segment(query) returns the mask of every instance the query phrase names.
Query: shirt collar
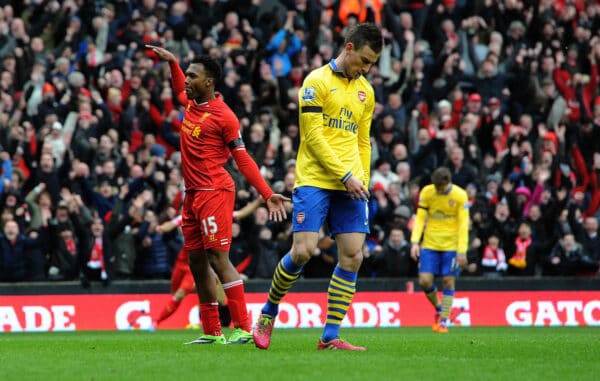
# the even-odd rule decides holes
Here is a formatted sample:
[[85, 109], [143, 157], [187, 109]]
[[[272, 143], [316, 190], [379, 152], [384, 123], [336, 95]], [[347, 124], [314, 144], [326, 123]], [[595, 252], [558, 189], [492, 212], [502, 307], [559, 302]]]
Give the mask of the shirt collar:
[[[335, 59], [332, 58], [329, 62], [329, 66], [334, 73], [339, 76], [343, 78], [347, 78], [345, 75], [344, 71], [338, 68], [335, 62]], [[359, 74], [352, 79], [358, 79], [361, 75], [362, 74]]]
[[201, 103], [198, 103], [195, 99], [193, 100], [195, 105], [198, 106], [207, 106], [212, 102], [216, 101], [217, 100], [221, 100], [222, 96], [220, 93], [216, 92], [215, 93], [215, 98]]
[[[450, 184], [450, 185], [447, 190], [442, 193], [441, 194], [445, 195], [449, 195], [452, 190], [453, 184]], [[437, 189], [436, 188], [436, 192], [437, 194]], [[441, 193], [438, 193], [439, 194]]]

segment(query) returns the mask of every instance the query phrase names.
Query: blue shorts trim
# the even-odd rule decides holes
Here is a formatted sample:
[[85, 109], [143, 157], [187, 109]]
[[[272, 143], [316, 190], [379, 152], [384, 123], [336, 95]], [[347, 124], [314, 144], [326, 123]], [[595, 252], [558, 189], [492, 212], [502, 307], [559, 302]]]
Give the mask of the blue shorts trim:
[[368, 208], [368, 203], [365, 201], [355, 200], [351, 199], [346, 191], [329, 190], [310, 186], [303, 186], [295, 189], [292, 196], [293, 206], [293, 214], [292, 218], [293, 226], [293, 232], [318, 232], [322, 225], [327, 222], [330, 235], [333, 236], [343, 233], [363, 233], [368, 234], [370, 231], [368, 217], [369, 213]]
[[421, 251], [419, 259], [419, 273], [431, 273], [435, 275], [448, 276], [458, 276], [459, 272], [459, 268], [456, 259], [456, 251], [439, 251], [423, 248]]

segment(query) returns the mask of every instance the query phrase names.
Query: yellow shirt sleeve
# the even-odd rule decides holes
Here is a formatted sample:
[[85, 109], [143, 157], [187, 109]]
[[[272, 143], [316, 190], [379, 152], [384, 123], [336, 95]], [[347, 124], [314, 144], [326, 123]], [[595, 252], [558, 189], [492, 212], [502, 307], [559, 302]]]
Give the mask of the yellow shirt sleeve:
[[374, 106], [375, 101], [373, 91], [369, 95], [363, 116], [359, 123], [358, 136], [358, 144], [360, 160], [362, 165], [364, 176], [362, 180], [364, 185], [368, 190], [370, 179], [371, 146], [370, 135], [370, 131], [371, 123], [373, 118]]
[[304, 145], [317, 160], [321, 166], [340, 180], [350, 171], [350, 168], [340, 165], [341, 161], [323, 135], [323, 108], [325, 99], [329, 90], [323, 80], [316, 76], [309, 75], [305, 80], [299, 94], [299, 103], [300, 111], [299, 122], [303, 129]]
[[413, 243], [420, 243], [424, 229], [427, 218], [429, 206], [429, 202], [427, 198], [427, 192], [428, 188], [426, 185], [421, 191], [419, 195], [418, 207], [417, 210], [410, 241]]
[[458, 233], [457, 254], [466, 254], [468, 247], [469, 223], [469, 214], [470, 204], [467, 197], [465, 193], [458, 205], [459, 209], [457, 215]]

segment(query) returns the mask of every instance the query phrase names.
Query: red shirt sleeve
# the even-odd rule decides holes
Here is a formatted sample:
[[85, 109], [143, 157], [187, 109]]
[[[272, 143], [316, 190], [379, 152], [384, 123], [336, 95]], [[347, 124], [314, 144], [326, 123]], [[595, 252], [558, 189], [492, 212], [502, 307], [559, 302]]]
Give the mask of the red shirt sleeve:
[[257, 165], [252, 158], [247, 152], [244, 145], [236, 148], [232, 151], [233, 157], [240, 171], [248, 181], [260, 194], [267, 201], [274, 193], [264, 180]]
[[269, 199], [274, 193], [265, 181], [262, 176], [257, 165], [252, 158], [246, 151], [245, 145], [241, 144], [236, 145], [231, 143], [237, 141], [241, 141], [241, 136], [239, 122], [235, 114], [231, 113], [227, 120], [223, 123], [224, 127], [224, 138], [231, 150], [232, 155], [240, 171], [248, 181], [260, 194], [265, 200]]
[[187, 97], [185, 93], [185, 87], [184, 83], [185, 79], [185, 76], [179, 65], [178, 61], [173, 61], [169, 63], [171, 73], [172, 85], [174, 94], [175, 96], [181, 104], [186, 105], [188, 101]]

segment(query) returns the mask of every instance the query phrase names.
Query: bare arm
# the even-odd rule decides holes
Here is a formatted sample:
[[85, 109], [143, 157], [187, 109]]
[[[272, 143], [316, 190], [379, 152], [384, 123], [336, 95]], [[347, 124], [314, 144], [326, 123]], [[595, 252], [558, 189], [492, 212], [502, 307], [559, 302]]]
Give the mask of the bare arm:
[[259, 206], [264, 203], [264, 199], [263, 199], [259, 197], [238, 210], [234, 211], [234, 220], [239, 221], [246, 218], [254, 213]]

